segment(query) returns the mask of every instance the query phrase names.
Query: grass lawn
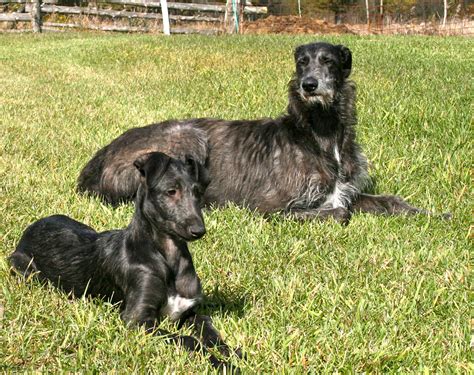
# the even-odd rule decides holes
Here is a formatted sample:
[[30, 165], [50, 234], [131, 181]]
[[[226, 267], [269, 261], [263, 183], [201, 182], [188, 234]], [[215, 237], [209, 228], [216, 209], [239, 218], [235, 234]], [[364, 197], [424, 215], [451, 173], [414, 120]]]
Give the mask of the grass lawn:
[[[246, 210], [233, 207], [205, 212], [208, 235], [190, 246], [207, 296], [205, 308], [230, 344], [242, 347], [248, 358], [238, 363], [245, 373], [366, 372], [473, 372], [474, 368], [470, 346], [470, 322], [473, 316], [472, 235], [469, 231], [473, 206], [471, 172], [473, 156], [472, 93], [473, 39], [466, 38], [341, 36], [320, 39], [347, 45], [353, 52], [353, 78], [358, 85], [359, 139], [368, 157], [378, 192], [400, 194], [414, 204], [440, 213], [450, 211], [454, 218], [448, 222], [435, 217], [380, 217], [356, 214], [347, 228], [334, 223], [300, 223], [275, 219], [268, 221]], [[129, 128], [167, 119], [208, 116], [230, 119], [278, 116], [286, 109], [286, 85], [293, 71], [292, 49], [297, 45], [315, 40], [309, 36], [264, 36], [224, 37], [124, 35], [69, 33], [58, 35], [0, 35], [0, 310], [0, 372], [14, 372], [26, 370], [89, 372], [154, 372], [199, 373], [212, 371], [205, 357], [189, 354], [139, 330], [127, 330], [119, 319], [118, 310], [105, 301], [72, 300], [58, 291], [10, 275], [6, 257], [13, 251], [24, 228], [36, 219], [61, 212], [102, 231], [127, 225], [133, 209], [130, 204], [113, 209], [94, 198], [77, 195], [74, 184], [81, 168], [96, 150]], [[162, 322], [163, 329], [177, 329], [170, 321]]]

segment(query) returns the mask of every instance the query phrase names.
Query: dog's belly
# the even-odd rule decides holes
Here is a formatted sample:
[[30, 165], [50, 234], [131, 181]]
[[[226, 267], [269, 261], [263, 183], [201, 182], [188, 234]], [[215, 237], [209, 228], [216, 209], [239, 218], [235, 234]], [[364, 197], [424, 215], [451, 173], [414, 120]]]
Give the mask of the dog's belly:
[[161, 310], [161, 314], [169, 316], [171, 320], [175, 321], [179, 319], [183, 313], [187, 311], [199, 303], [199, 298], [191, 298], [193, 299], [183, 297], [178, 294], [174, 295], [168, 297], [167, 303]]

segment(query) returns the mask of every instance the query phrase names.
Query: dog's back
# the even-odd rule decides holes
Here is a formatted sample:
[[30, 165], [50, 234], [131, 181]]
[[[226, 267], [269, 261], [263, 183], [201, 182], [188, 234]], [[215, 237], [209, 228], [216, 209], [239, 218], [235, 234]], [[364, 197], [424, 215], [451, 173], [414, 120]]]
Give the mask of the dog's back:
[[132, 162], [144, 154], [158, 151], [175, 158], [183, 158], [186, 154], [202, 165], [205, 165], [209, 147], [206, 133], [188, 122], [168, 121], [163, 123], [150, 125], [145, 127], [130, 129], [108, 145], [98, 151], [82, 170], [78, 178], [78, 192], [88, 192], [103, 198], [109, 203], [116, 204], [122, 201], [128, 201], [134, 198], [140, 181], [139, 174]]

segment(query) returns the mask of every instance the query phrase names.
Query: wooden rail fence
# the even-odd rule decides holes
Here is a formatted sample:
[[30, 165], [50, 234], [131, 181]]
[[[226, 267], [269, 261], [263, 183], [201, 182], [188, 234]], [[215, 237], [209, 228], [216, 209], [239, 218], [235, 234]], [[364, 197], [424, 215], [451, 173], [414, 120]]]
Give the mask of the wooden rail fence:
[[[267, 14], [267, 7], [247, 6], [240, 0], [227, 0], [227, 4], [202, 4], [159, 1], [135, 0], [102, 0], [90, 1], [87, 6], [72, 6], [58, 5], [58, 0], [0, 0], [0, 11], [4, 5], [15, 4], [25, 5], [20, 12], [0, 12], [0, 22], [8, 22], [13, 24], [31, 22], [31, 28], [11, 29], [0, 29], [0, 31], [29, 31], [40, 32], [44, 30], [81, 29], [127, 32], [142, 32], [159, 31], [158, 25], [162, 25], [164, 34], [185, 34], [190, 33], [213, 34], [225, 32], [241, 32], [243, 17], [260, 17]], [[113, 20], [137, 20], [152, 21], [152, 25], [146, 25], [134, 26], [121, 24], [107, 24]], [[53, 22], [49, 20], [51, 15], [61, 15], [77, 20], [81, 17], [89, 22]], [[189, 27], [192, 23], [200, 26], [197, 28]], [[90, 17], [96, 17], [95, 22], [90, 21]], [[110, 7], [119, 7], [123, 9], [110, 9]], [[170, 21], [173, 25], [167, 29]], [[172, 15], [167, 11], [171, 9]]]

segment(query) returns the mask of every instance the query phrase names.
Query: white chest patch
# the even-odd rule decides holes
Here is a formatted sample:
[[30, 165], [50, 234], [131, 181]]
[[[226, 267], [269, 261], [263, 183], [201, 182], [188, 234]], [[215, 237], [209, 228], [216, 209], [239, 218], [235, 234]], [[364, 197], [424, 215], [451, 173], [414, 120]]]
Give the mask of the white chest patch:
[[[334, 190], [326, 196], [326, 200], [324, 202], [321, 207], [324, 208], [337, 208], [339, 207], [348, 208], [353, 198], [359, 191], [351, 182], [342, 182], [338, 180], [334, 186]], [[341, 154], [339, 153], [339, 149], [336, 145], [334, 148], [334, 157], [339, 165], [341, 167]], [[339, 173], [339, 179], [342, 179], [341, 172]]]
[[323, 206], [328, 206], [334, 208], [341, 207], [345, 207], [346, 205], [346, 196], [345, 192], [340, 189], [340, 184], [341, 183], [337, 182], [333, 191], [333, 192], [329, 194], [326, 198], [326, 200]]
[[199, 302], [199, 299], [193, 298], [195, 299], [190, 299], [182, 297], [178, 295], [168, 296], [167, 306], [162, 307], [161, 314], [169, 316], [172, 321], [178, 320], [183, 313], [188, 310]]
[[339, 165], [341, 164], [341, 160], [339, 151], [337, 145], [334, 148], [334, 154], [335, 158]]
[[[334, 189], [331, 193], [327, 196], [323, 206], [332, 208], [345, 207], [347, 203], [347, 199], [345, 189], [345, 184], [341, 184], [340, 182], [336, 182]], [[334, 156], [336, 160], [339, 165], [341, 164], [341, 160], [339, 150], [337, 144], [334, 147]]]

